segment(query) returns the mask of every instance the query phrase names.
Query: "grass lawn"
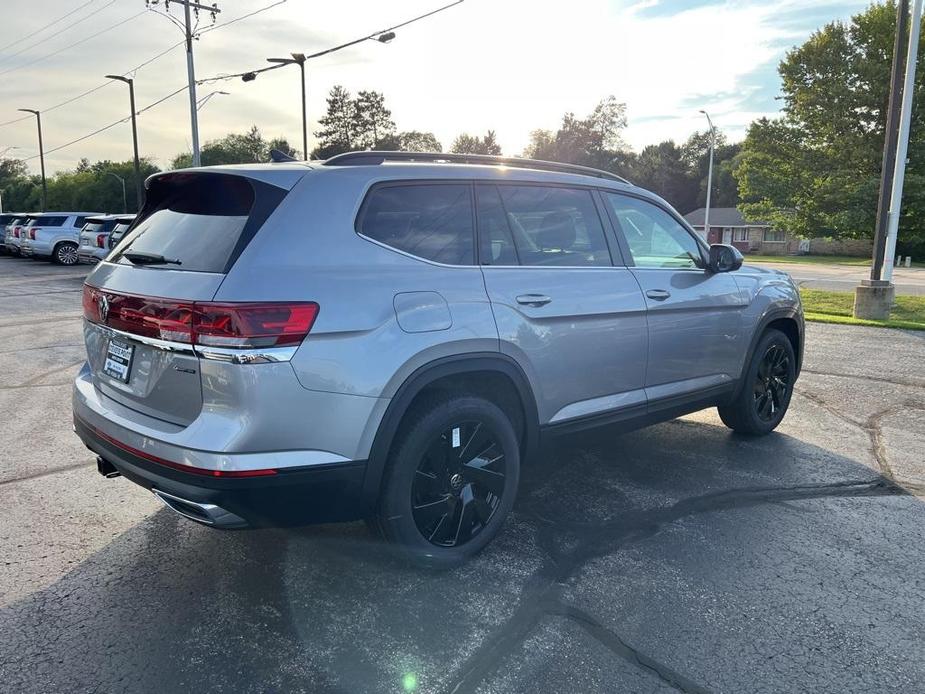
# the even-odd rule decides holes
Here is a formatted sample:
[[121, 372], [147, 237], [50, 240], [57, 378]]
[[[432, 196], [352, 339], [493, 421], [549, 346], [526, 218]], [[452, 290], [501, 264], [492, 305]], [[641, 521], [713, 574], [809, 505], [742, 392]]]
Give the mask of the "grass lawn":
[[821, 322], [921, 330], [925, 330], [925, 296], [896, 296], [890, 320], [885, 321], [876, 321], [857, 319], [852, 316], [854, 297], [853, 292], [842, 292], [811, 289], [800, 289], [801, 296], [806, 320]]
[[858, 266], [870, 266], [871, 262], [870, 258], [842, 256], [810, 255], [771, 255], [747, 254], [745, 257], [745, 263], [755, 262], [764, 263], [790, 263], [807, 264], [830, 265], [836, 264]]

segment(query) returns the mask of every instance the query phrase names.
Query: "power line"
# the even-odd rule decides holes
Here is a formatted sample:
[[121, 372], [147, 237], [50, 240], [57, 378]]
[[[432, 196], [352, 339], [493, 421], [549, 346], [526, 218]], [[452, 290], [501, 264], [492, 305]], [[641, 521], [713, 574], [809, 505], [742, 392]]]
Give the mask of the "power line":
[[52, 21], [40, 28], [5, 45], [0, 48], [0, 52], [34, 36], [63, 20], [96, 1], [97, 0], [88, 0], [88, 1], [58, 18]]
[[[379, 36], [436, 14], [463, 2], [465, 0], [455, 0], [455, 1], [431, 11], [400, 23], [371, 33], [357, 39], [305, 56], [305, 60], [316, 58], [363, 42], [367, 40], [372, 40]], [[286, 63], [279, 63], [273, 65], [253, 70], [198, 80], [196, 84], [202, 84], [220, 81], [267, 72], [285, 67]]]
[[9, 73], [32, 65], [45, 60], [99, 36], [141, 16], [147, 12], [144, 10], [119, 22], [103, 29], [85, 38], [61, 48], [44, 56], [39, 57], [29, 62], [0, 71], [0, 75], [4, 75]]
[[[132, 116], [127, 116], [99, 128], [80, 137], [58, 146], [44, 151], [44, 154], [47, 155], [61, 150], [99, 134], [120, 124], [128, 122]], [[144, 107], [137, 111], [136, 116], [160, 104], [181, 92], [186, 91], [188, 87], [186, 85], [174, 91]], [[39, 154], [24, 158], [20, 161], [28, 161], [38, 158]]]
[[[277, 0], [276, 2], [225, 22], [214, 25], [203, 30], [199, 34], [225, 27], [263, 12], [285, 3], [288, 0]], [[93, 93], [112, 83], [111, 79], [79, 94], [51, 106], [41, 109], [42, 113], [48, 112], [69, 104]], [[184, 44], [186, 40], [180, 40], [163, 51], [134, 67], [120, 74], [125, 75], [131, 74], [157, 60], [176, 48]], [[18, 117], [5, 122], [0, 122], [0, 127], [3, 127], [28, 120], [33, 116], [27, 115], [22, 117]], [[93, 2], [97, 0], [89, 0]]]
[[66, 31], [69, 31], [78, 25], [114, 4], [117, 0], [110, 0], [108, 3], [89, 13], [85, 16], [34, 43], [30, 44], [23, 48], [2, 58], [2, 63], [21, 54], [57, 36]]

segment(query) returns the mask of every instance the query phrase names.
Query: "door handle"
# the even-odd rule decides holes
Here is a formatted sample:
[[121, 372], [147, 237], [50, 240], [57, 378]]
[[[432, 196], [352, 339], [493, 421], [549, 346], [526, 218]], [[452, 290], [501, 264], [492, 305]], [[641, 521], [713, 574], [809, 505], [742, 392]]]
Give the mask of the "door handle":
[[651, 299], [658, 301], [662, 301], [668, 299], [671, 295], [669, 291], [662, 289], [651, 289], [646, 292], [646, 296]]
[[537, 307], [543, 306], [551, 302], [551, 298], [548, 296], [540, 294], [525, 294], [517, 296], [516, 300], [519, 304]]

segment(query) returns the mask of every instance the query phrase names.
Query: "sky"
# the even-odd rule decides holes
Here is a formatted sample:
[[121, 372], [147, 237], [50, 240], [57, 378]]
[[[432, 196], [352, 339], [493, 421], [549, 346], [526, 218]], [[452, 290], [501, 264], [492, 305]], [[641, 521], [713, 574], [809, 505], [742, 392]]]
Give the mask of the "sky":
[[[396, 31], [396, 38], [386, 45], [371, 40], [306, 63], [310, 149], [331, 87], [339, 83], [352, 92], [371, 88], [383, 92], [399, 130], [432, 131], [447, 149], [461, 131], [479, 135], [493, 128], [505, 154], [520, 155], [535, 128], [555, 129], [566, 111], [586, 116], [601, 99], [612, 94], [627, 105], [626, 143], [635, 150], [666, 139], [681, 141], [707, 125], [699, 110], [704, 108], [732, 141], [742, 138], [750, 121], [780, 111], [778, 64], [787, 51], [829, 21], [848, 18], [868, 5], [867, 0], [750, 0], [732, 1], [700, 0], [466, 0], [450, 9]], [[24, 158], [32, 171], [38, 172], [35, 118], [17, 112], [18, 107], [44, 110], [106, 83], [105, 74], [124, 74], [166, 50], [166, 54], [135, 71], [136, 106], [139, 110], [186, 85], [186, 55], [181, 32], [164, 13], [163, 1], [152, 12], [142, 0], [2, 0], [0, 31], [0, 156]], [[210, 16], [200, 17], [201, 36], [194, 44], [196, 78], [201, 79], [263, 67], [267, 57], [316, 52], [363, 36], [442, 6], [452, 0], [220, 0], [214, 28]], [[239, 78], [198, 86], [199, 98], [219, 89], [230, 94], [213, 96], [198, 114], [201, 143], [257, 125], [266, 137], [284, 136], [301, 149], [301, 124], [298, 68], [289, 66], [245, 83]], [[46, 152], [129, 115], [126, 85], [114, 81], [86, 96], [42, 114]], [[188, 95], [182, 91], [138, 116], [140, 152], [162, 168], [191, 145]], [[74, 168], [80, 158], [123, 160], [131, 158], [131, 132], [128, 122], [46, 155], [47, 173]], [[173, 3], [168, 14], [182, 20], [182, 7]]]

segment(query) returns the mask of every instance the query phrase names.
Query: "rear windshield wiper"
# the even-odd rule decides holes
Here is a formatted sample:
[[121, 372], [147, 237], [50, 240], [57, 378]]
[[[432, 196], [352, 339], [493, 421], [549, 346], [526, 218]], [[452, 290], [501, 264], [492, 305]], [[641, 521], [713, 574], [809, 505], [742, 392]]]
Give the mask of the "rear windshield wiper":
[[134, 264], [138, 265], [161, 264], [171, 264], [182, 265], [180, 259], [169, 259], [160, 254], [126, 251], [121, 255]]

